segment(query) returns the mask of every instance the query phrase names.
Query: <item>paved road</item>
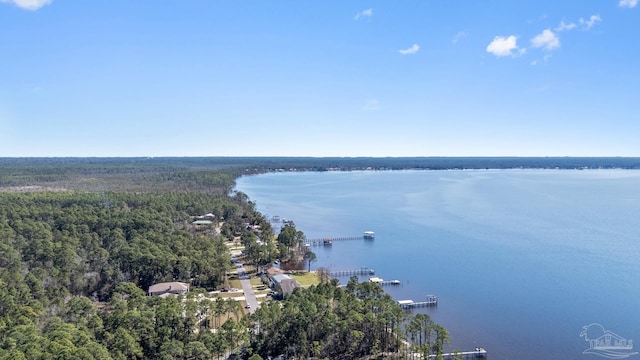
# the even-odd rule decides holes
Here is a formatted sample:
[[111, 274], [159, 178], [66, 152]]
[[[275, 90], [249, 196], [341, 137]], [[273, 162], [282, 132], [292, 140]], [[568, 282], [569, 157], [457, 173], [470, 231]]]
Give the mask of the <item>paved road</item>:
[[236, 266], [239, 276], [242, 288], [246, 301], [250, 308], [248, 309], [250, 313], [254, 313], [258, 306], [258, 301], [252, 286], [248, 277], [241, 275], [246, 273], [246, 271], [241, 263], [236, 259], [232, 257], [232, 260]]

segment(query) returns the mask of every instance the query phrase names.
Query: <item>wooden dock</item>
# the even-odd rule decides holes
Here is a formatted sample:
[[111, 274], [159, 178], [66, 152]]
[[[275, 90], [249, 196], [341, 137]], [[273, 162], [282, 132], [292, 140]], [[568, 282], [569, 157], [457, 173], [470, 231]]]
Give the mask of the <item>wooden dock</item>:
[[398, 303], [403, 309], [409, 309], [417, 307], [423, 307], [436, 306], [438, 301], [437, 296], [433, 295], [427, 295], [426, 300], [427, 301], [416, 302], [412, 300], [399, 300]]
[[400, 281], [398, 280], [385, 280], [381, 278], [376, 277], [372, 277], [368, 279], [370, 280], [369, 281], [373, 283], [376, 283], [382, 286], [393, 285], [400, 285]]
[[375, 273], [375, 269], [362, 268], [361, 269], [347, 270], [329, 271], [329, 275], [334, 277], [337, 276], [343, 276], [364, 275], [374, 275]]
[[365, 238], [365, 237], [361, 235], [359, 236], [348, 236], [332, 237], [318, 238], [306, 240], [308, 244], [314, 246], [324, 245], [328, 245], [335, 241], [361, 240]]
[[[483, 348], [477, 348], [473, 351], [460, 352], [454, 353], [450, 353], [442, 354], [442, 360], [451, 360], [455, 359], [468, 360], [483, 359], [487, 359], [487, 351]], [[427, 359], [436, 359], [438, 355], [428, 355]]]
[[312, 246], [325, 245], [331, 245], [333, 241], [359, 240], [363, 239], [367, 240], [371, 240], [375, 239], [375, 233], [372, 231], [364, 231], [363, 235], [353, 236], [347, 236], [329, 237], [309, 239], [306, 244], [309, 246], [314, 245]]
[[387, 280], [379, 282], [378, 283], [379, 285], [384, 286], [392, 285], [397, 286], [395, 285], [399, 285], [402, 283], [398, 280]]

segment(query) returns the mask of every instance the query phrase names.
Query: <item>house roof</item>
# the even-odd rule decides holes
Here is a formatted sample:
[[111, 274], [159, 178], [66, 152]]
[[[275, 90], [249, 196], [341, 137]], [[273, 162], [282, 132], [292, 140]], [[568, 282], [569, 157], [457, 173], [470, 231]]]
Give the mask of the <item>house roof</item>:
[[273, 278], [276, 282], [280, 283], [284, 280], [287, 280], [292, 279], [291, 277], [285, 274], [277, 274], [273, 276]]
[[276, 281], [279, 285], [283, 293], [285, 294], [293, 292], [298, 285], [297, 281], [294, 279], [285, 274], [278, 274], [273, 276], [274, 281]]
[[281, 268], [269, 267], [271, 268], [267, 269], [267, 274], [271, 277], [275, 276], [277, 274], [284, 274], [284, 270], [280, 269]]
[[192, 224], [197, 225], [209, 225], [213, 223], [212, 221], [208, 220], [197, 220], [192, 223]]

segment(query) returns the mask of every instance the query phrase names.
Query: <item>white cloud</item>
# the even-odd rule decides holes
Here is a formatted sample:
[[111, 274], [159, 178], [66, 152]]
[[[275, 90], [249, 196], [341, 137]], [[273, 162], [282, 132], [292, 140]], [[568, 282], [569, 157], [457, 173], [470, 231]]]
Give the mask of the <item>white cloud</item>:
[[36, 10], [46, 5], [50, 4], [53, 0], [0, 0], [0, 2], [5, 3], [11, 3], [21, 8], [29, 10]]
[[454, 37], [452, 41], [455, 44], [468, 35], [466, 32], [462, 31], [459, 31]]
[[598, 15], [593, 15], [587, 20], [586, 20], [582, 18], [579, 19], [580, 24], [584, 25], [587, 30], [591, 29], [597, 23], [602, 21], [601, 17]]
[[[517, 42], [517, 37], [513, 35], [506, 37], [500, 36], [496, 36], [492, 42], [487, 46], [486, 51], [494, 55], [499, 57], [510, 56], [514, 55], [513, 51], [518, 49]], [[524, 49], [519, 52], [522, 54]]]
[[360, 12], [355, 15], [354, 20], [358, 20], [361, 18], [371, 18], [373, 14], [373, 12], [372, 8], [368, 8], [370, 9], [366, 9]]
[[638, 0], [620, 0], [619, 2], [619, 6], [621, 7], [632, 8], [636, 7], [638, 3]]
[[403, 55], [409, 55], [417, 53], [419, 51], [420, 47], [418, 44], [414, 44], [410, 47], [411, 48], [398, 50], [399, 53]]
[[565, 23], [564, 21], [560, 21], [562, 22], [554, 29], [557, 32], [559, 32], [567, 30], [571, 30], [577, 27], [578, 26], [574, 23]]
[[558, 36], [549, 29], [545, 29], [542, 33], [538, 35], [531, 39], [531, 45], [536, 48], [543, 48], [547, 50], [553, 50], [560, 47], [560, 41]]

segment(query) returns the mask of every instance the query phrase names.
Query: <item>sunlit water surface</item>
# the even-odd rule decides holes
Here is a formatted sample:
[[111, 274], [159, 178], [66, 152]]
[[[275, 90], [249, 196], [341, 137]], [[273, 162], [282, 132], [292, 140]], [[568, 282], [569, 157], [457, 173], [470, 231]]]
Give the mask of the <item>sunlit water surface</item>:
[[402, 280], [401, 286], [384, 288], [397, 299], [423, 300], [428, 293], [439, 296], [438, 308], [420, 309], [451, 331], [452, 348], [464, 350], [485, 347], [491, 359], [592, 359], [598, 356], [582, 354], [590, 346], [580, 335], [583, 326], [595, 323], [627, 339], [636, 340], [640, 349], [640, 171], [612, 170], [501, 170], [461, 171], [316, 172], [269, 174], [240, 178], [236, 189], [246, 193], [263, 214], [291, 219], [310, 239], [363, 234], [366, 230], [376, 231], [374, 241], [357, 240], [336, 242], [331, 246], [314, 248], [318, 258], [311, 268], [326, 267], [335, 270], [374, 267], [377, 277]]

